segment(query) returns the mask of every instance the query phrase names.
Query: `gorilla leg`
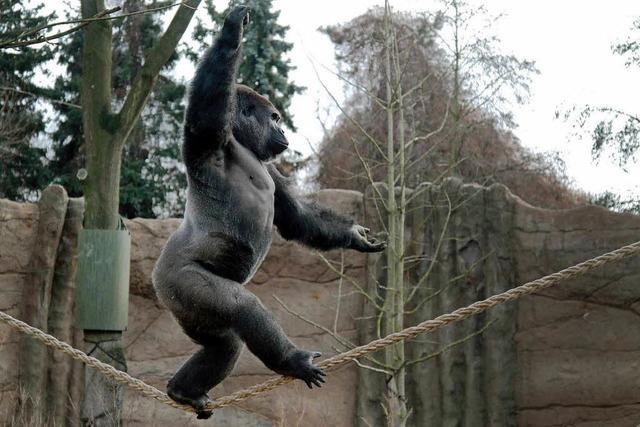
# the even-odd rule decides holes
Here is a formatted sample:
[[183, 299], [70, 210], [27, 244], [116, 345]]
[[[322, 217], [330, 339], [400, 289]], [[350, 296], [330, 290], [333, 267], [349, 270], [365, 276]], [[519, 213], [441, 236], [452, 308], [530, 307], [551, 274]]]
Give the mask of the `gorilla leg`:
[[245, 290], [247, 294], [245, 303], [240, 307], [238, 321], [234, 329], [246, 343], [251, 352], [259, 358], [267, 367], [280, 374], [301, 379], [311, 388], [313, 384], [319, 387], [325, 381], [321, 377], [325, 375], [321, 369], [313, 365], [312, 359], [321, 355], [319, 352], [310, 352], [296, 348], [287, 337], [273, 315], [264, 307], [256, 296]]
[[[264, 307], [256, 296], [239, 283], [219, 276], [198, 264], [193, 263], [167, 276], [154, 273], [157, 292], [163, 302], [174, 314], [189, 336], [205, 346], [202, 356], [194, 355], [193, 366], [200, 366], [202, 359], [206, 357], [209, 346], [206, 337], [210, 336], [225, 337], [229, 335], [244, 341], [252, 352], [269, 368], [281, 374], [296, 377], [306, 382], [309, 387], [313, 384], [320, 386], [322, 371], [312, 364], [312, 358], [320, 354], [297, 349], [288, 338], [272, 314]], [[200, 389], [182, 393], [192, 398], [198, 398], [205, 388], [197, 381]], [[182, 368], [186, 371], [180, 375], [189, 378], [191, 360]], [[218, 342], [218, 346], [238, 346], [232, 342]], [[186, 380], [181, 383], [188, 385]]]
[[[211, 411], [203, 410], [209, 401], [207, 392], [219, 383], [230, 374], [241, 352], [243, 345], [239, 338], [230, 333], [223, 336], [215, 336], [207, 337], [206, 342], [201, 342], [204, 347], [194, 354], [178, 371], [168, 383], [167, 391], [169, 396], [178, 402], [190, 405], [198, 410], [198, 418], [209, 418]], [[202, 337], [199, 341], [205, 341]]]

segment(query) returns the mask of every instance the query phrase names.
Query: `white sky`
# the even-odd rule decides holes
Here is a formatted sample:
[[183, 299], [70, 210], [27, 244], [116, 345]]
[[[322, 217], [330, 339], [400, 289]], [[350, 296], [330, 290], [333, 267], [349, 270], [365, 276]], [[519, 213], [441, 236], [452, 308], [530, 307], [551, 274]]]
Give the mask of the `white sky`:
[[[536, 62], [541, 73], [533, 79], [530, 103], [515, 110], [515, 118], [520, 127], [515, 132], [524, 145], [538, 151], [558, 151], [567, 164], [567, 172], [578, 187], [593, 193], [610, 190], [625, 194], [640, 194], [640, 165], [629, 165], [630, 174], [603, 160], [597, 167], [590, 159], [590, 140], [579, 141], [571, 137], [571, 126], [554, 117], [556, 110], [586, 103], [617, 107], [637, 114], [640, 110], [640, 69], [626, 69], [622, 58], [611, 53], [611, 44], [626, 39], [634, 18], [640, 16], [640, 0], [550, 0], [528, 1], [500, 0], [468, 0], [472, 3], [483, 3], [491, 14], [505, 13], [495, 31], [500, 38], [505, 51]], [[317, 31], [319, 27], [348, 21], [376, 5], [381, 5], [383, 0], [326, 0], [320, 1], [274, 0], [274, 8], [281, 11], [280, 23], [291, 27], [287, 37], [294, 46], [289, 58], [297, 68], [291, 76], [296, 83], [308, 87], [305, 93], [294, 98], [291, 109], [299, 132], [289, 137], [293, 149], [309, 154], [322, 137], [322, 129], [317, 118], [317, 105], [323, 112], [334, 105], [316, 78], [311, 62], [315, 63], [322, 79], [336, 97], [341, 98], [343, 84], [323, 67], [335, 68], [333, 47], [328, 38]], [[438, 3], [433, 0], [391, 0], [394, 8], [412, 11], [436, 9]], [[184, 60], [178, 67], [178, 74], [190, 79], [194, 68]], [[223, 11], [228, 1], [214, 0], [216, 7]], [[62, 2], [56, 1], [47, 5], [64, 7]], [[197, 13], [204, 17], [205, 12], [202, 6]], [[109, 4], [121, 1], [109, 0]]]
[[[587, 103], [620, 107], [636, 114], [640, 109], [640, 69], [625, 69], [623, 59], [611, 53], [611, 44], [626, 39], [634, 17], [640, 16], [640, 1], [630, 0], [561, 0], [522, 1], [504, 0], [492, 0], [483, 2], [491, 14], [506, 14], [495, 31], [502, 41], [506, 51], [516, 53], [519, 57], [535, 60], [541, 73], [533, 81], [530, 103], [515, 110], [518, 127], [515, 132], [524, 145], [539, 151], [559, 151], [567, 166], [568, 173], [577, 186], [591, 192], [599, 192], [609, 189], [624, 193], [640, 193], [640, 167], [630, 165], [628, 174], [603, 159], [598, 167], [591, 162], [590, 140], [578, 141], [570, 136], [571, 126], [555, 118], [555, 111], [560, 108]], [[308, 142], [317, 143], [323, 135], [316, 117], [316, 105], [331, 107], [332, 103], [318, 82], [311, 66], [309, 56], [315, 61], [320, 71], [323, 65], [335, 69], [332, 46], [327, 37], [316, 31], [318, 27], [346, 21], [383, 2], [367, 0], [338, 1], [334, 0], [314, 1], [274, 0], [274, 7], [281, 11], [281, 24], [290, 25], [289, 40], [295, 44], [291, 55], [292, 63], [299, 68], [291, 76], [297, 83], [308, 87], [307, 91], [294, 99], [292, 108], [299, 131], [292, 139], [292, 148], [309, 153]], [[427, 10], [436, 3], [431, 1], [395, 0], [392, 5], [401, 10]], [[341, 93], [342, 84], [328, 72], [322, 72], [322, 78], [336, 95]]]

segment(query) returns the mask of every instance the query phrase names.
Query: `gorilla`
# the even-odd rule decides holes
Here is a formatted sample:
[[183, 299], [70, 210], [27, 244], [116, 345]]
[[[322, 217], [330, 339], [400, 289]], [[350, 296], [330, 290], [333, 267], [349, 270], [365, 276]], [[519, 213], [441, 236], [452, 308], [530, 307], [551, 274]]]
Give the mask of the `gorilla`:
[[207, 392], [231, 373], [244, 344], [270, 369], [280, 374], [301, 379], [310, 387], [322, 385], [324, 373], [311, 361], [321, 354], [297, 348], [287, 337], [274, 317], [244, 285], [251, 279], [270, 248], [273, 224], [285, 239], [294, 240], [316, 249], [350, 248], [363, 252], [383, 251], [387, 243], [366, 236], [369, 230], [323, 207], [297, 199], [289, 188], [287, 180], [269, 162], [289, 146], [280, 124], [280, 114], [269, 100], [248, 87], [235, 83], [244, 26], [248, 23], [248, 8], [240, 5], [229, 13], [217, 38], [201, 60], [190, 88], [184, 126], [183, 156], [188, 176], [187, 202], [182, 223], [168, 241], [154, 268], [152, 279], [159, 300], [171, 311], [186, 334], [202, 347], [182, 366], [168, 383], [167, 392], [174, 401], [193, 406], [200, 418], [209, 418]]

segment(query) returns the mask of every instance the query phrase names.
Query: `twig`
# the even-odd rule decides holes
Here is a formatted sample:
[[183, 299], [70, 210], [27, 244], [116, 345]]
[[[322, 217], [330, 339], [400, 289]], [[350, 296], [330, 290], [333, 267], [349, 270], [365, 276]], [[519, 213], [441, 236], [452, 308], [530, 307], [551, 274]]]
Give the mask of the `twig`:
[[356, 280], [349, 276], [341, 272], [331, 264], [331, 263], [324, 255], [319, 252], [316, 252], [323, 262], [336, 274], [341, 278], [345, 279], [352, 284], [357, 291], [362, 295], [372, 304], [379, 309], [381, 308], [373, 298], [369, 295], [366, 292], [362, 287]]
[[[0, 49], [5, 48], [13, 48], [42, 43], [59, 38], [79, 30], [92, 22], [99, 21], [119, 19], [137, 15], [157, 12], [177, 6], [183, 6], [195, 10], [195, 8], [183, 2], [179, 2], [168, 5], [136, 11], [115, 16], [107, 16], [121, 10], [121, 6], [116, 7], [102, 11], [93, 16], [88, 18], [64, 21], [57, 22], [39, 27], [22, 33], [12, 40], [7, 40], [0, 42]], [[37, 33], [47, 29], [62, 25], [69, 25], [71, 24], [80, 24], [65, 31], [46, 37], [40, 36], [30, 40], [18, 41], [20, 39]]]
[[339, 343], [344, 347], [350, 349], [357, 346], [348, 340], [342, 337], [335, 332], [330, 329], [325, 327], [293, 310], [286, 305], [281, 299], [274, 295], [271, 295], [285, 311], [308, 324], [330, 335]]
[[80, 105], [58, 100], [52, 99], [46, 96], [27, 91], [19, 89], [9, 87], [5, 86], [0, 86], [0, 90], [7, 92], [12, 92], [24, 95], [40, 98], [43, 98], [52, 103], [67, 106], [71, 108], [79, 109], [83, 108]]
[[344, 270], [344, 248], [339, 252], [341, 252], [340, 275], [338, 285], [336, 305], [333, 328], [334, 333], [337, 334], [338, 323], [339, 321], [340, 310], [342, 295], [342, 290]]
[[[332, 337], [341, 345], [346, 349], [352, 349], [356, 347], [356, 345], [345, 338], [327, 328], [308, 318], [295, 311], [289, 307], [280, 299], [277, 296], [273, 295], [272, 296], [285, 311], [308, 324], [328, 334]], [[376, 360], [371, 356], [365, 356], [364, 358], [370, 362], [377, 365], [382, 367], [381, 369], [387, 368], [381, 363]], [[338, 353], [345, 350], [339, 350]]]
[[59, 38], [79, 30], [86, 26], [94, 20], [104, 18], [105, 16], [120, 10], [122, 8], [118, 6], [113, 8], [102, 11], [92, 17], [85, 20], [80, 20], [81, 24], [62, 32], [57, 33], [53, 35], [45, 37], [41, 36], [31, 40], [19, 41], [18, 40], [26, 35], [34, 34], [44, 29], [58, 25], [67, 24], [72, 22], [65, 22], [50, 24], [46, 26], [28, 31], [19, 35], [15, 39], [0, 41], [0, 49], [22, 47], [35, 44], [38, 44]]
[[429, 354], [420, 358], [409, 361], [404, 363], [404, 367], [410, 366], [419, 363], [424, 362], [440, 355], [444, 353], [452, 348], [457, 346], [467, 341], [475, 336], [480, 335], [494, 323], [495, 323], [497, 319], [493, 319], [480, 329], [458, 340], [452, 342], [446, 345], [437, 351]]

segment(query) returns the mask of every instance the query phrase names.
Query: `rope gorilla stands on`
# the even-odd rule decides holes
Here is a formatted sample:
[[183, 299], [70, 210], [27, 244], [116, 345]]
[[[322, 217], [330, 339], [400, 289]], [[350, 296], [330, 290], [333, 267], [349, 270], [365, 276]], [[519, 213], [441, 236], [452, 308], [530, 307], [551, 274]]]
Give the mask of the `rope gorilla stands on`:
[[[517, 287], [475, 303], [413, 326], [324, 360], [317, 365], [323, 369], [330, 370], [354, 360], [366, 354], [371, 353], [401, 341], [407, 340], [485, 311], [497, 305], [511, 301], [575, 277], [614, 261], [625, 258], [640, 252], [640, 241], [634, 243]], [[180, 404], [172, 400], [164, 393], [152, 386], [91, 356], [48, 334], [0, 311], [0, 320], [15, 329], [30, 336], [48, 346], [59, 350], [73, 358], [97, 370], [111, 380], [124, 384], [148, 397], [182, 410], [196, 412], [191, 406]], [[213, 410], [234, 404], [295, 380], [290, 377], [277, 377], [265, 382], [214, 400], [207, 405], [207, 409]]]

